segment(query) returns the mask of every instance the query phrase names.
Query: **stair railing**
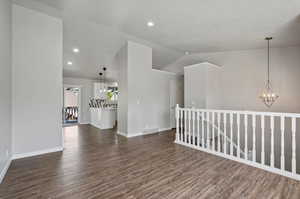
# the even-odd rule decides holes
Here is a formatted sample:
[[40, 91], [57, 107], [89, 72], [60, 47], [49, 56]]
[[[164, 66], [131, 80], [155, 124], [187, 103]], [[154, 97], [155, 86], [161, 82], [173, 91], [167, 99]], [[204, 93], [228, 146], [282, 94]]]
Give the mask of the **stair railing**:
[[180, 108], [177, 104], [176, 109], [176, 134], [175, 143], [189, 147], [209, 153], [246, 164], [288, 177], [298, 180], [300, 180], [300, 166], [297, 167], [297, 160], [300, 162], [300, 157], [297, 159], [297, 139], [296, 141], [297, 126], [300, 122], [300, 114], [294, 113], [259, 112], [249, 111], [215, 110], [206, 109]]
[[[217, 126], [211, 122], [206, 120], [207, 119], [203, 119], [200, 115], [200, 120], [205, 120], [203, 121], [209, 124], [207, 125], [211, 125], [216, 131], [217, 132], [219, 132], [220, 136], [221, 137], [217, 136], [216, 136], [210, 140], [214, 139], [218, 141], [220, 138], [220, 146], [221, 150], [224, 146], [223, 147], [224, 139], [229, 143], [225, 146], [230, 146], [230, 143], [233, 145], [234, 150], [236, 150], [236, 153], [240, 153], [240, 157], [245, 157], [245, 155], [242, 149], [232, 140], [226, 135], [225, 135], [223, 130], [218, 126]], [[200, 137], [199, 141], [201, 141], [201, 134]]]

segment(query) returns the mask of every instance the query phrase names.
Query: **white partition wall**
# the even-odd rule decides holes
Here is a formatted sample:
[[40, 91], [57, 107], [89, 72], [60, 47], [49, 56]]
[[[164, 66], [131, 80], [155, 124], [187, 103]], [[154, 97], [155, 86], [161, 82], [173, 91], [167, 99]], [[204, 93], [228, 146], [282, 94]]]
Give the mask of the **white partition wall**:
[[152, 50], [150, 47], [140, 44], [134, 42], [128, 41], [126, 45], [120, 50], [116, 57], [115, 62], [120, 69], [118, 87], [119, 85], [118, 110], [118, 133], [130, 137], [166, 130], [171, 128], [170, 117], [170, 82], [172, 79], [176, 81], [182, 81], [179, 77], [171, 73], [152, 69]]
[[13, 47], [12, 80], [12, 91], [13, 115], [12, 119], [13, 135], [13, 149], [14, 157], [16, 158], [54, 151], [62, 150], [62, 128], [61, 124], [62, 112], [62, 56], [62, 20], [13, 4], [13, 39], [12, 43]]
[[222, 91], [220, 88], [220, 81], [221, 67], [207, 62], [197, 64], [184, 67], [184, 101], [185, 107], [204, 108], [219, 108], [222, 102], [221, 101]]
[[0, 99], [0, 184], [5, 174], [8, 168], [10, 163], [11, 151], [11, 0], [2, 0], [0, 3], [0, 31], [1, 29], [0, 38], [0, 92], [1, 90]]

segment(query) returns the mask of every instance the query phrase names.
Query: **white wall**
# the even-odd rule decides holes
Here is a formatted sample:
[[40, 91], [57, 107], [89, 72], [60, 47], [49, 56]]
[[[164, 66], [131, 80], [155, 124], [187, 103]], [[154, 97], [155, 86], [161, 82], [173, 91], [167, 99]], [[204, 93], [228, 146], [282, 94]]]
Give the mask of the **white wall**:
[[185, 107], [206, 108], [206, 67], [198, 64], [194, 65], [184, 67], [184, 103]]
[[221, 69], [219, 66], [206, 62], [193, 65], [184, 67], [184, 91], [185, 107], [204, 108], [212, 108], [217, 109], [222, 108], [221, 103], [222, 105], [222, 93], [220, 79]]
[[80, 101], [80, 115], [79, 119], [80, 119], [79, 123], [90, 123], [90, 114], [89, 101], [92, 96], [93, 98], [93, 86], [94, 80], [78, 78], [74, 78], [64, 77], [63, 80], [63, 84], [66, 85], [71, 86], [75, 86], [80, 87], [81, 98]]
[[153, 123], [146, 119], [153, 116], [150, 109], [151, 103], [151, 94], [152, 90], [151, 85], [152, 54], [152, 50], [150, 47], [129, 41], [128, 44], [128, 92], [128, 134], [135, 135], [139, 134], [145, 130], [143, 129], [153, 128]]
[[[216, 64], [222, 66], [219, 79], [222, 98], [221, 108], [225, 109], [244, 110], [272, 111], [287, 112], [300, 112], [300, 95], [299, 91], [300, 80], [299, 76], [300, 72], [300, 47], [288, 47], [284, 48], [271, 48], [271, 79], [274, 91], [279, 94], [279, 98], [272, 107], [271, 109], [266, 108], [259, 97], [264, 87], [266, 78], [267, 56], [267, 50], [265, 49], [238, 51], [214, 53], [198, 54], [200, 58], [204, 58], [208, 61]], [[210, 76], [212, 80], [217, 78]]]
[[3, 177], [11, 155], [11, 142], [12, 144], [11, 137], [11, 4], [10, 0], [0, 0], [0, 30], [1, 28], [0, 35], [0, 92], [1, 90], [0, 99], [0, 184]]
[[78, 97], [79, 93], [75, 93], [71, 91], [67, 90], [65, 90], [64, 93], [64, 107], [74, 107], [79, 105]]
[[13, 38], [12, 43], [13, 47], [12, 76], [12, 85], [13, 121], [13, 152], [16, 157], [29, 153], [45, 150], [61, 149], [62, 145], [62, 128], [61, 124], [62, 112], [62, 48], [62, 21], [44, 14], [15, 5], [13, 5]]
[[119, 65], [120, 71], [118, 84], [120, 93], [118, 103], [119, 103], [118, 116], [118, 130], [119, 132], [128, 136], [134, 136], [162, 129], [170, 128], [170, 83], [171, 79], [177, 79], [176, 75], [165, 72], [158, 71], [152, 69], [152, 49], [149, 47], [129, 41], [126, 46], [121, 49], [116, 57], [115, 63]]
[[[151, 89], [152, 87], [152, 92], [149, 92], [147, 96], [149, 99], [149, 108], [148, 113], [146, 117], [150, 124], [149, 128], [168, 129], [172, 127], [171, 123], [171, 119], [175, 119], [175, 112], [170, 113], [171, 109], [174, 108], [175, 104], [179, 103], [181, 107], [183, 104], [183, 80], [182, 76], [178, 76], [172, 73], [152, 69], [150, 85]], [[171, 93], [171, 83], [174, 88], [177, 92], [177, 93]], [[172, 105], [170, 100], [171, 94], [173, 94], [174, 105]]]
[[128, 58], [127, 52], [128, 48], [127, 44], [121, 48], [117, 54], [113, 62], [114, 65], [119, 68], [118, 83], [118, 89], [119, 93], [118, 100], [118, 110], [117, 115], [118, 129], [118, 133], [121, 133], [127, 135], [128, 129], [128, 124], [127, 126], [128, 120], [128, 71], [128, 67], [127, 56]]
[[[279, 94], [279, 98], [271, 108], [267, 108], [262, 102], [259, 96], [264, 87], [266, 78], [267, 56], [266, 49], [226, 52], [201, 54], [197, 55], [204, 58], [208, 61], [221, 65], [220, 73], [217, 78], [214, 73], [206, 74], [207, 84], [211, 85], [217, 82], [219, 89], [218, 93], [220, 101], [216, 98], [216, 89], [206, 87], [206, 101], [209, 102], [208, 108], [215, 109], [240, 110], [247, 110], [279, 112], [300, 112], [300, 94], [299, 90], [300, 80], [300, 47], [288, 47], [284, 48], [271, 48], [271, 80], [273, 84], [273, 89]], [[290, 162], [291, 152], [292, 151], [290, 121], [286, 123], [285, 136], [286, 168], [291, 168]], [[275, 120], [275, 130], [274, 134], [275, 140], [275, 164], [278, 168], [280, 164], [280, 144], [281, 139], [280, 134], [279, 121], [277, 117]], [[257, 151], [261, 150], [261, 144], [260, 120], [257, 120], [256, 139], [257, 147]], [[265, 150], [267, 155], [266, 160], [269, 161], [270, 148], [270, 134], [266, 134], [265, 141]], [[199, 85], [199, 81], [194, 79], [191, 83], [193, 85], [190, 92], [199, 92], [195, 85]], [[244, 128], [242, 125], [241, 130], [241, 144], [243, 149], [244, 143]], [[297, 165], [300, 164], [300, 149], [297, 147]], [[248, 141], [249, 147], [253, 144], [250, 138]], [[218, 100], [220, 106], [212, 104]], [[300, 137], [296, 136], [297, 142], [300, 142]], [[193, 76], [202, 75], [198, 73], [194, 73]], [[260, 153], [258, 153], [256, 158], [260, 159]], [[251, 139], [252, 135], [248, 131], [248, 135]], [[265, 126], [269, 126], [268, 121]], [[189, 77], [188, 75], [185, 79]]]

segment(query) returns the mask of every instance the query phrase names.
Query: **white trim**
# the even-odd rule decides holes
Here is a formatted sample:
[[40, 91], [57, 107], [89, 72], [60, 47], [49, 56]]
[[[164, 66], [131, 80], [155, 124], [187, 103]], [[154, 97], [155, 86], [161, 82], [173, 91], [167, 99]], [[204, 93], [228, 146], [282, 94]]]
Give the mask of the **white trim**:
[[227, 113], [231, 113], [235, 114], [240, 113], [238, 114], [253, 115], [253, 114], [258, 115], [270, 116], [279, 117], [283, 116], [286, 117], [291, 117], [300, 118], [300, 113], [292, 113], [274, 112], [265, 112], [253, 111], [245, 110], [241, 111], [237, 110], [223, 110], [211, 109], [207, 109], [189, 108], [178, 108], [179, 110], [183, 110], [185, 111], [190, 110], [204, 112], [214, 112]]
[[175, 141], [176, 144], [179, 144], [188, 147], [215, 155], [228, 159], [241, 163], [252, 166], [256, 168], [258, 168], [277, 174], [294, 179], [300, 181], [300, 175], [298, 174], [294, 174], [288, 171], [284, 171], [274, 167], [275, 168], [269, 167], [271, 166], [263, 165], [258, 163], [243, 159], [239, 158], [233, 156], [218, 152], [216, 152], [192, 145], [178, 141]]
[[172, 128], [170, 127], [166, 128], [160, 128], [158, 132], [160, 132], [172, 130]]
[[99, 125], [91, 123], [89, 123], [90, 125], [101, 130], [113, 129], [114, 127], [113, 126], [111, 127], [112, 126], [103, 127]]
[[80, 122], [77, 124], [84, 124], [82, 125], [86, 124], [90, 124], [90, 122]]
[[14, 154], [12, 157], [12, 161], [13, 160], [29, 157], [40, 155], [41, 155], [49, 153], [64, 151], [62, 150], [65, 148], [61, 147], [56, 147], [54, 148], [42, 150], [31, 152], [18, 154]]
[[167, 74], [176, 76], [177, 74], [176, 73], [163, 70], [156, 69], [152, 68], [152, 71], [155, 72], [159, 72]]
[[141, 136], [144, 135], [140, 133], [136, 134], [127, 135], [126, 133], [119, 131], [117, 131], [117, 134], [123, 136], [127, 138], [138, 137], [136, 136]]
[[157, 133], [168, 131], [173, 129], [170, 127], [167, 128], [160, 128], [156, 130], [158, 131], [153, 132], [155, 131], [152, 131], [140, 133], [127, 135], [127, 134], [123, 132], [117, 131], [117, 134], [125, 137], [130, 138], [141, 136], [155, 134], [159, 134]]
[[7, 172], [10, 166], [12, 160], [10, 159], [12, 158], [9, 158], [6, 163], [4, 167], [1, 172], [0, 177], [0, 185], [2, 183]]
[[126, 136], [127, 138], [131, 138], [141, 136], [146, 135], [148, 134], [138, 133], [136, 134], [131, 134]]
[[149, 127], [148, 129], [144, 129], [142, 133], [140, 134], [144, 135], [153, 134], [159, 132], [159, 128], [152, 128], [150, 129]]
[[90, 123], [90, 125], [96, 128], [101, 129], [100, 125], [95, 125], [97, 124]]
[[127, 134], [123, 132], [119, 131], [117, 131], [117, 134], [122, 136], [127, 137]]
[[208, 62], [201, 62], [196, 64], [185, 66], [184, 65], [184, 70], [189, 68], [198, 67], [200, 67], [198, 66], [204, 64], [217, 68], [221, 68], [221, 66]]

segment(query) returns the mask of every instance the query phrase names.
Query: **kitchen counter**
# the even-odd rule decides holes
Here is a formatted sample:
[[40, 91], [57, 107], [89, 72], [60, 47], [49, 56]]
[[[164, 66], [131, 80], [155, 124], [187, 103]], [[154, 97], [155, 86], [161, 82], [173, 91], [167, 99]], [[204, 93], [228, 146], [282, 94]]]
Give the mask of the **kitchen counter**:
[[91, 125], [92, 125], [100, 129], [112, 129], [116, 125], [117, 117], [117, 109], [115, 108], [90, 108], [91, 118]]

